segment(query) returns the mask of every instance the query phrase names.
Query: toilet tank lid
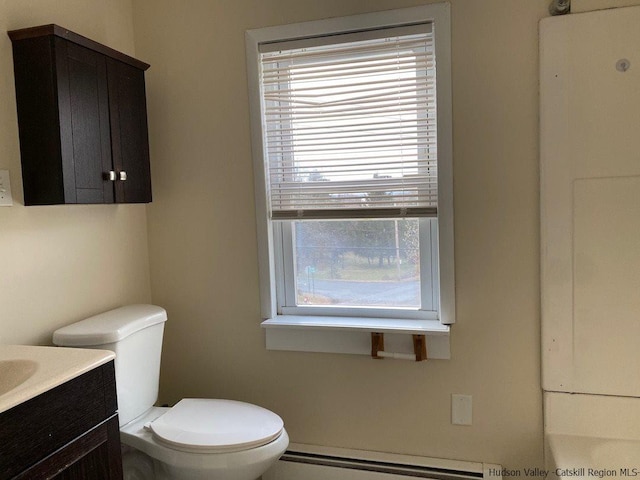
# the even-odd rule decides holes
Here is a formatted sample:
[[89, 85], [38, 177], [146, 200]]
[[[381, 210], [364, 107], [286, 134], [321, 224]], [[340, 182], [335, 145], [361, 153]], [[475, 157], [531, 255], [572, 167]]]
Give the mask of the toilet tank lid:
[[53, 344], [60, 346], [94, 346], [117, 342], [143, 329], [167, 321], [167, 315], [163, 308], [154, 305], [138, 304], [125, 306], [99, 314], [56, 330], [53, 335]]

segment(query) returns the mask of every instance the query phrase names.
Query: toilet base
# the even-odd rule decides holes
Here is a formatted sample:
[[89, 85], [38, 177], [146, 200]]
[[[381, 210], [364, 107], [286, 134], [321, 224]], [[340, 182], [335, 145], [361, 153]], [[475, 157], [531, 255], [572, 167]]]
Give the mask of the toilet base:
[[145, 454], [127, 445], [122, 445], [123, 480], [155, 480], [156, 476], [154, 470], [154, 462], [152, 458]]
[[261, 465], [255, 465], [250, 469], [243, 469], [243, 471], [237, 471], [231, 472], [227, 469], [222, 469], [217, 472], [188, 469], [186, 468], [175, 468], [152, 458], [144, 453], [126, 445], [122, 445], [123, 467], [123, 480], [219, 480], [258, 480], [262, 478], [262, 474], [270, 467], [272, 462], [265, 466]]

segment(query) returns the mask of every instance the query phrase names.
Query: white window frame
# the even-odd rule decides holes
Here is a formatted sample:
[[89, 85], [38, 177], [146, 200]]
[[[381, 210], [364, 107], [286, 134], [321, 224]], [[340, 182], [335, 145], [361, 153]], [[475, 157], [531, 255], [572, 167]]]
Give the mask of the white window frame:
[[[246, 46], [251, 122], [252, 148], [254, 163], [261, 312], [269, 349], [369, 354], [369, 332], [390, 333], [385, 340], [386, 347], [410, 351], [406, 338], [413, 334], [427, 334], [428, 358], [449, 358], [449, 325], [455, 322], [452, 141], [451, 96], [451, 47], [450, 6], [447, 2], [414, 7], [246, 31]], [[421, 315], [403, 319], [373, 316], [372, 311], [362, 310], [362, 316], [342, 316], [339, 309], [333, 310], [337, 315], [329, 316], [299, 315], [295, 309], [281, 308], [283, 293], [287, 286], [283, 284], [285, 264], [282, 257], [283, 245], [280, 235], [274, 235], [274, 223], [268, 217], [263, 152], [261, 98], [259, 81], [260, 63], [259, 45], [265, 43], [414, 24], [432, 22], [435, 34], [437, 99], [438, 151], [438, 208], [437, 227], [426, 229], [437, 234], [436, 247], [425, 250], [437, 254], [437, 265], [439, 301], [433, 315]], [[423, 228], [421, 225], [421, 254], [424, 241]], [[305, 306], [305, 312], [316, 313]], [[423, 219], [422, 224], [431, 220]]]

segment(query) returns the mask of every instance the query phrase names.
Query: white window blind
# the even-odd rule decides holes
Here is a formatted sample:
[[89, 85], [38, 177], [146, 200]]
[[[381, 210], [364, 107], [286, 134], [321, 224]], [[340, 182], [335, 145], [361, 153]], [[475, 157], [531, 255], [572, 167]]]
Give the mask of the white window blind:
[[433, 33], [430, 23], [260, 45], [262, 105], [266, 176], [270, 217], [274, 219], [437, 216], [437, 164], [436, 71]]

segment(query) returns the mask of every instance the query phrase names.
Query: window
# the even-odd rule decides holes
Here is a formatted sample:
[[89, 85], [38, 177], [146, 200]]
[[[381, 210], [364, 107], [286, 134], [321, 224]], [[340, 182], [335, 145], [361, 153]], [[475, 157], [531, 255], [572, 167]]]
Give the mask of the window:
[[379, 218], [381, 219], [317, 220], [280, 221], [275, 227], [276, 261], [283, 265], [284, 271], [277, 289], [283, 293], [278, 300], [278, 313], [282, 315], [332, 315], [392, 318], [437, 319], [437, 222], [430, 219], [406, 218]]
[[454, 322], [453, 273], [453, 239], [449, 25], [448, 3], [248, 31], [247, 50], [251, 103], [263, 316], [268, 319], [305, 318], [330, 318], [334, 326], [342, 319], [386, 319], [426, 320], [448, 324]]

